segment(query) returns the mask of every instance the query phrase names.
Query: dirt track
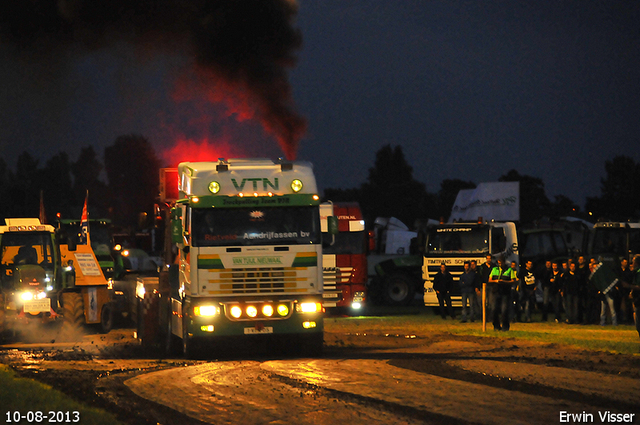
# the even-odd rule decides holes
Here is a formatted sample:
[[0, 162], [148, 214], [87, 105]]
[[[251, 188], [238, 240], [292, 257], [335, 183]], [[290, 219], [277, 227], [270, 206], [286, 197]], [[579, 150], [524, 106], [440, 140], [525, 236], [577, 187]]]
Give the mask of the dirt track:
[[[124, 424], [238, 423], [308, 423], [318, 424], [346, 421], [354, 424], [391, 423], [560, 423], [560, 412], [594, 414], [594, 423], [601, 423], [597, 413], [609, 411], [632, 415], [633, 423], [640, 423], [640, 357], [578, 350], [573, 348], [484, 337], [459, 337], [444, 333], [428, 337], [363, 333], [325, 333], [326, 353], [321, 359], [273, 358], [267, 355], [210, 362], [155, 358], [142, 350], [132, 338], [133, 330], [121, 329], [106, 335], [87, 335], [78, 343], [28, 345], [0, 351], [1, 361], [10, 365], [21, 374], [46, 382], [77, 398], [115, 413]], [[191, 394], [186, 402], [169, 389]]]

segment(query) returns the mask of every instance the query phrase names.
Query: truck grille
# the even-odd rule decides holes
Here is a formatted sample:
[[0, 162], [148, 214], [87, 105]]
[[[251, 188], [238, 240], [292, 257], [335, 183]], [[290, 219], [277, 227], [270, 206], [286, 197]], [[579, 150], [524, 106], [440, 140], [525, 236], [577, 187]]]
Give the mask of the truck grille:
[[324, 287], [333, 286], [334, 288], [336, 284], [341, 283], [347, 283], [350, 281], [351, 275], [353, 271], [353, 267], [336, 267], [334, 268], [324, 268], [323, 273]]
[[220, 289], [224, 292], [228, 292], [236, 294], [272, 293], [293, 292], [303, 292], [307, 289], [301, 288], [297, 288], [298, 282], [306, 280], [306, 278], [297, 277], [297, 272], [295, 268], [244, 268], [242, 269], [230, 269], [220, 272]]

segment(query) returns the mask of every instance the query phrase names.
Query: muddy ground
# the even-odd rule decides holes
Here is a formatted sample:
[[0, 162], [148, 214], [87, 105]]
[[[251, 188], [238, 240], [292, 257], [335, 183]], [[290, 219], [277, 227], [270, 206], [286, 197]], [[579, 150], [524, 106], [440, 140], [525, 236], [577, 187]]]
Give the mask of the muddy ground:
[[[593, 388], [601, 386], [602, 374], [613, 377], [627, 377], [640, 382], [640, 356], [588, 351], [565, 346], [507, 339], [452, 335], [446, 332], [428, 336], [389, 335], [384, 333], [325, 332], [325, 349], [322, 359], [380, 361], [404, 370], [499, 389], [534, 395], [623, 412], [639, 412], [638, 402], [620, 397], [613, 398], [604, 391], [577, 391], [568, 386], [550, 385], [535, 377], [541, 366], [557, 367], [563, 376], [556, 378], [570, 383], [574, 373], [594, 372]], [[207, 361], [158, 357], [159, 350], [145, 350], [133, 339], [133, 329], [116, 329], [106, 335], [92, 334], [84, 335], [76, 341], [60, 343], [52, 340], [33, 341], [28, 344], [13, 344], [0, 348], [0, 361], [11, 366], [21, 376], [44, 382], [85, 403], [112, 412], [124, 424], [199, 424], [203, 422], [137, 395], [124, 383], [132, 378], [149, 372], [200, 365]], [[388, 423], [479, 423], [475, 420], [450, 417], [423, 409], [408, 408], [406, 403], [361, 396], [287, 378], [281, 378], [288, 387], [300, 389], [300, 397], [306, 394], [318, 403], [333, 404], [338, 400], [345, 403], [345, 411], [357, 406], [382, 413], [378, 422], [384, 423], [386, 414]], [[268, 350], [249, 357], [235, 353], [217, 360], [249, 360], [261, 362], [282, 358], [282, 353], [273, 353]], [[633, 422], [639, 424], [640, 413]], [[482, 367], [478, 368], [477, 361], [482, 361]]]

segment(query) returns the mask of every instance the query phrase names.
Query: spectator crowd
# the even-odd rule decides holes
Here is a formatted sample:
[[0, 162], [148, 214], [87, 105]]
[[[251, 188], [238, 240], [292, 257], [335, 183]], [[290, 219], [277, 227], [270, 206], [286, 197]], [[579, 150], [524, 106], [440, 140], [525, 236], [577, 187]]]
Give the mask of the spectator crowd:
[[[466, 261], [459, 279], [462, 301], [462, 322], [481, 320], [481, 287], [486, 284], [488, 321], [492, 321], [495, 331], [508, 331], [512, 322], [532, 322], [532, 312], [538, 310], [542, 321], [547, 322], [551, 316], [557, 323], [580, 324], [598, 324], [602, 326], [624, 324], [635, 324], [640, 337], [640, 255], [636, 256], [631, 265], [625, 258], [605, 277], [605, 286], [594, 277], [599, 267], [598, 259], [582, 256], [564, 261], [546, 261], [545, 266], [535, 271], [532, 261], [526, 261], [523, 268], [514, 263], [506, 264], [504, 258], [487, 255], [485, 263], [479, 266], [475, 261]], [[456, 318], [451, 302], [450, 292], [454, 279], [443, 263], [434, 278], [434, 289], [438, 297], [440, 312], [443, 319], [449, 316]]]

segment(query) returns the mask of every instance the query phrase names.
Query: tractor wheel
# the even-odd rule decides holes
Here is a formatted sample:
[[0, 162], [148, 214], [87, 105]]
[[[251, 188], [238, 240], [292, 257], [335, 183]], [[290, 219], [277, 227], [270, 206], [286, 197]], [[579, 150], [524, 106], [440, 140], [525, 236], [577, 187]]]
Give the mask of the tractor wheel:
[[410, 304], [415, 295], [415, 286], [411, 279], [406, 275], [402, 273], [395, 273], [386, 277], [384, 281], [385, 283], [385, 297], [389, 305], [396, 306], [404, 306]]
[[65, 292], [62, 294], [63, 314], [63, 326], [68, 332], [72, 332], [80, 330], [86, 322], [84, 314], [84, 301], [81, 293], [77, 292]]
[[99, 326], [100, 332], [105, 334], [110, 332], [113, 327], [114, 318], [113, 317], [113, 312], [112, 308], [110, 304], [106, 304], [102, 306], [101, 317], [101, 321]]

